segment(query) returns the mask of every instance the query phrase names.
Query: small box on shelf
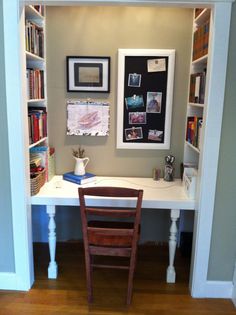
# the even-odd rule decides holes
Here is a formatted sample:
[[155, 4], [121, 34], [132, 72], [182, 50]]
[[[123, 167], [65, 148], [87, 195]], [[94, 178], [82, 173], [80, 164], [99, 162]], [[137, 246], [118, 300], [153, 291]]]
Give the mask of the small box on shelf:
[[190, 167], [185, 167], [184, 170], [183, 177], [183, 181], [185, 189], [186, 192], [189, 198], [193, 199], [195, 198], [196, 186], [197, 175], [198, 173], [196, 168]]

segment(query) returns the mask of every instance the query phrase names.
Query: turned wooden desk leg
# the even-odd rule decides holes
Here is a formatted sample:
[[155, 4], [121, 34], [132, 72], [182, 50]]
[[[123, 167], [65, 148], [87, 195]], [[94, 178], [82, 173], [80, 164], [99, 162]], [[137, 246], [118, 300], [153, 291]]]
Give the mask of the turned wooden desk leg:
[[176, 248], [177, 242], [177, 231], [178, 233], [177, 225], [176, 223], [180, 216], [180, 210], [174, 209], [172, 209], [170, 214], [171, 218], [170, 236], [169, 239], [169, 265], [167, 269], [167, 277], [166, 279], [167, 283], [175, 283], [176, 275], [175, 269], [174, 266], [174, 261]]
[[48, 238], [49, 246], [50, 260], [48, 268], [48, 278], [51, 279], [56, 279], [58, 270], [56, 260], [55, 262], [56, 246], [56, 225], [55, 221], [56, 207], [54, 206], [47, 206], [47, 213], [49, 217], [49, 222], [48, 227], [49, 231]]

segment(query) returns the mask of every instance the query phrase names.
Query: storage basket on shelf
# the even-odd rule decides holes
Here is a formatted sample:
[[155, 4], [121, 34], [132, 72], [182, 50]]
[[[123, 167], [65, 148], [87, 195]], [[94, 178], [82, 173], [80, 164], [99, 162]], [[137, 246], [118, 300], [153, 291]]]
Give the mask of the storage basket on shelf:
[[46, 178], [46, 171], [45, 169], [39, 172], [33, 173], [30, 174], [31, 194], [32, 196], [37, 194], [42, 186], [44, 185]]

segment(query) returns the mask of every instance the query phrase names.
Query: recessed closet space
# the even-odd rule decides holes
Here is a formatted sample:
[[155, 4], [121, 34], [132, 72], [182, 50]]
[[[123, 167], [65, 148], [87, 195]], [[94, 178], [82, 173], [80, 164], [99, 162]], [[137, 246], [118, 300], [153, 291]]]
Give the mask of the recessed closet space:
[[[47, 95], [48, 111], [48, 123], [49, 145], [55, 148], [56, 164], [56, 174], [61, 174], [73, 170], [74, 162], [72, 155], [72, 149], [82, 144], [90, 161], [87, 167], [88, 171], [98, 175], [115, 176], [151, 177], [153, 167], [164, 168], [164, 157], [168, 154], [173, 154], [175, 158], [175, 176], [180, 177], [180, 164], [183, 160], [185, 130], [186, 102], [188, 97], [189, 72], [191, 56], [193, 9], [149, 6], [145, 7], [134, 6], [46, 6], [45, 10], [46, 38]], [[138, 150], [116, 149], [117, 82], [118, 70], [118, 48], [153, 49], [175, 49], [176, 54], [175, 61], [174, 87], [172, 117], [171, 140], [170, 150]], [[110, 93], [67, 93], [66, 56], [109, 56], [111, 60]], [[89, 99], [110, 102], [110, 135], [105, 137], [71, 136], [66, 136], [67, 111], [65, 106], [68, 99], [84, 100]], [[147, 241], [168, 242], [169, 216], [168, 211], [143, 210], [143, 224], [141, 240]], [[57, 216], [57, 241], [63, 241], [81, 238], [80, 227], [80, 215], [76, 208], [58, 207]], [[47, 225], [48, 219], [43, 207], [33, 206], [33, 241], [47, 241]]]

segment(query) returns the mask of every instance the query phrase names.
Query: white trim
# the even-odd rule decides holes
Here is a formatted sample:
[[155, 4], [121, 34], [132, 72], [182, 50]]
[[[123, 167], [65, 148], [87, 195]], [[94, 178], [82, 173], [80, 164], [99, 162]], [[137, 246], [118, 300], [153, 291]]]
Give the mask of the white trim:
[[232, 291], [232, 295], [231, 298], [232, 296], [232, 301], [236, 308], [236, 284], [234, 284], [233, 287]]
[[201, 295], [196, 295], [193, 297], [202, 298], [207, 298], [226, 299], [230, 299], [232, 296], [233, 285], [232, 281], [206, 281], [205, 285], [203, 285], [202, 291]]
[[195, 251], [192, 258], [191, 289], [192, 296], [204, 296], [204, 288], [207, 278], [210, 250], [212, 228], [215, 197], [215, 192], [217, 177], [217, 171], [220, 143], [220, 139], [224, 101], [224, 96], [226, 73], [229, 34], [231, 11], [231, 3], [225, 4], [216, 4], [212, 14], [210, 46], [209, 48], [211, 52], [208, 63], [208, 79], [209, 77], [206, 99], [207, 106], [205, 116], [206, 118], [204, 132], [205, 134], [203, 146], [203, 153], [200, 157], [199, 169], [198, 196], [198, 203], [197, 207], [198, 213], [196, 212], [195, 217], [194, 240], [197, 240], [194, 244]]
[[[169, 1], [161, 0], [125, 0], [127, 1], [121, 0], [104, 1], [98, 0], [67, 0], [69, 1], [63, 0], [38, 0], [36, 4], [53, 5], [107, 5], [115, 5], [113, 4], [122, 5], [153, 5], [151, 6], [157, 5], [174, 6], [197, 7], [205, 7], [208, 5], [213, 5], [216, 3], [220, 3], [218, 2], [225, 3], [234, 2], [234, 0], [200, 0], [202, 1], [196, 0], [167, 0]], [[23, 2], [26, 4], [34, 4], [36, 0], [27, 0]]]
[[193, 295], [193, 297], [198, 298], [219, 298], [230, 299], [232, 296], [233, 285], [232, 281], [206, 281], [204, 285], [203, 283], [201, 294], [197, 295]]
[[[202, 168], [201, 188], [199, 204], [199, 213], [197, 216], [197, 226], [195, 235], [196, 239], [192, 283], [192, 295], [196, 297], [207, 293], [206, 287], [214, 288], [215, 282], [207, 286], [207, 275], [210, 247], [211, 233], [213, 217], [219, 145], [224, 93], [225, 77], [228, 46], [228, 39], [231, 8], [231, 0], [227, 1], [215, 0], [204, 0], [198, 1], [190, 0], [186, 1], [182, 0], [168, 1], [141, 1], [137, 0], [121, 1], [116, 0], [110, 1], [62, 1], [37, 1], [40, 4], [60, 5], [93, 4], [116, 4], [157, 5], [191, 7], [198, 6], [203, 7], [209, 5], [215, 6], [215, 35], [213, 38], [212, 49], [217, 48], [212, 55], [209, 62], [213, 70], [211, 74], [212, 79], [209, 83], [210, 88], [209, 99], [209, 107], [207, 110], [207, 116], [210, 120], [207, 129], [204, 145], [204, 157], [202, 162], [203, 170]], [[31, 227], [31, 218], [30, 211], [26, 206], [26, 198], [27, 182], [24, 178], [25, 155], [23, 151], [24, 147], [22, 137], [23, 127], [19, 124], [24, 122], [22, 115], [21, 107], [19, 71], [19, 47], [18, 28], [16, 24], [17, 2], [24, 3], [24, 1], [16, 0], [3, 0], [4, 12], [5, 47], [6, 53], [6, 78], [9, 127], [14, 125], [14, 130], [8, 127], [10, 147], [9, 145], [10, 161], [12, 193], [12, 208], [15, 252], [16, 273], [18, 273], [29, 287], [32, 280], [32, 262], [31, 239], [29, 231]], [[15, 133], [21, 136], [14, 140]], [[31, 4], [36, 1], [29, 1], [26, 3]], [[218, 129], [214, 128], [216, 122]], [[212, 151], [214, 155], [214, 159], [212, 159]], [[18, 155], [12, 154], [17, 151]], [[11, 108], [12, 103], [16, 105]], [[12, 73], [17, 74], [12, 77]], [[18, 168], [18, 165], [24, 166]]]
[[33, 282], [33, 265], [32, 242], [30, 234], [31, 230], [31, 215], [27, 208], [26, 192], [27, 186], [25, 176], [26, 172], [25, 168], [27, 164], [25, 158], [24, 131], [24, 120], [23, 115], [25, 115], [21, 100], [22, 87], [21, 86], [20, 57], [19, 25], [18, 17], [19, 5], [18, 0], [3, 0], [3, 13], [5, 58], [6, 96], [7, 118], [8, 128], [9, 150], [10, 173], [12, 212], [14, 247], [15, 265], [15, 271], [17, 279], [17, 284], [14, 289], [28, 290]]
[[3, 290], [16, 290], [17, 288], [17, 278], [16, 273], [2, 272], [0, 274], [0, 289]]

